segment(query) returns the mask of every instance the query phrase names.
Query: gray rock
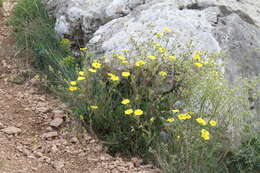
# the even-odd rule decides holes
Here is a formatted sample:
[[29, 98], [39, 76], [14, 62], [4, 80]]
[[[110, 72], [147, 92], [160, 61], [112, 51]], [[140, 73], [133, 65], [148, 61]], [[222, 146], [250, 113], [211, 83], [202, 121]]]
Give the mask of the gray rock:
[[[91, 37], [92, 33], [96, 31], [100, 26], [114, 19], [124, 16], [128, 14], [135, 8], [140, 5], [144, 3], [144, 0], [60, 0], [43, 0], [44, 3], [49, 10], [53, 13], [57, 20], [55, 28], [58, 34], [62, 36], [66, 35], [71, 36], [75, 39], [75, 38], [87, 40]], [[80, 37], [84, 35], [84, 38]]]
[[2, 129], [3, 132], [9, 135], [14, 135], [18, 134], [22, 132], [22, 130], [13, 126], [12, 126]]
[[63, 119], [61, 118], [55, 118], [50, 122], [50, 126], [53, 127], [57, 128], [61, 126], [63, 122]]

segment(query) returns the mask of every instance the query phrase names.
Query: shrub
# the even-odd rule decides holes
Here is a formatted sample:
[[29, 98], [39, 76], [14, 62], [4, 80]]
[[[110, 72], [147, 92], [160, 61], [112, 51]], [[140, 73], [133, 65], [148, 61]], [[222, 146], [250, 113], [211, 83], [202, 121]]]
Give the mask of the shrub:
[[73, 101], [73, 110], [88, 123], [97, 136], [108, 143], [112, 152], [134, 153], [142, 156], [153, 153], [166, 172], [208, 172], [222, 164], [220, 172], [225, 170], [224, 162], [220, 163], [225, 152], [231, 150], [230, 146], [237, 137], [230, 137], [229, 131], [233, 127], [238, 134], [243, 128], [246, 118], [250, 115], [246, 92], [239, 91], [229, 86], [220, 72], [221, 66], [219, 62], [221, 54], [212, 54], [194, 50], [192, 44], [188, 44], [186, 51], [176, 54], [178, 46], [177, 42], [170, 50], [165, 47], [170, 44], [168, 38], [172, 33], [167, 30], [163, 33], [155, 33], [155, 37], [146, 42], [139, 43], [132, 40], [133, 50], [126, 49], [117, 51], [110, 57], [104, 57], [97, 60], [83, 53], [88, 61], [78, 77], [68, 85], [68, 95]]

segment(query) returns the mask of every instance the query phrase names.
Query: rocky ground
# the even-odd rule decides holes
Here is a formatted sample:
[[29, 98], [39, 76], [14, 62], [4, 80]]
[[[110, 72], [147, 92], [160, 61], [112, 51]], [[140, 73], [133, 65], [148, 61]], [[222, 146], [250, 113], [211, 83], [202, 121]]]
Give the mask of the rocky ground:
[[151, 165], [142, 165], [142, 160], [135, 158], [129, 159], [125, 159], [118, 157], [115, 158], [105, 153], [106, 148], [93, 138], [83, 131], [79, 132], [80, 127], [76, 121], [71, 119], [66, 110], [66, 105], [62, 104], [59, 100], [42, 89], [40, 82], [33, 78], [17, 82], [17, 78], [29, 70], [25, 63], [28, 58], [18, 56], [22, 50], [18, 50], [14, 45], [14, 41], [10, 35], [11, 28], [6, 25], [7, 19], [11, 15], [12, 0], [6, 1], [2, 10], [0, 7], [0, 173], [44, 173], [48, 172], [53, 173], [59, 172], [80, 173], [116, 173], [120, 172], [135, 173], [150, 173], [160, 172]]

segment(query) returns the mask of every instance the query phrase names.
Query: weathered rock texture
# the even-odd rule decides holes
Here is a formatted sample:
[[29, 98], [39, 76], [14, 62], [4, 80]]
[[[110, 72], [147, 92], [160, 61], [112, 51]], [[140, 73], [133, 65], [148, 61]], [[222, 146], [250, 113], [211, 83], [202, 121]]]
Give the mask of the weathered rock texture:
[[[220, 51], [224, 51], [228, 58], [228, 63], [225, 68], [226, 77], [231, 81], [237, 80], [239, 76], [248, 77], [260, 76], [260, 1], [254, 0], [43, 0], [47, 7], [57, 19], [56, 25], [55, 29], [59, 35], [77, 40], [96, 51], [100, 55], [109, 55], [113, 49], [129, 48], [129, 37], [137, 37], [142, 41], [150, 37], [153, 33], [162, 31], [162, 28], [166, 26], [174, 30], [174, 34], [178, 35], [178, 40], [184, 43], [191, 40], [197, 49], [211, 52]], [[171, 42], [177, 38], [170, 38]]]

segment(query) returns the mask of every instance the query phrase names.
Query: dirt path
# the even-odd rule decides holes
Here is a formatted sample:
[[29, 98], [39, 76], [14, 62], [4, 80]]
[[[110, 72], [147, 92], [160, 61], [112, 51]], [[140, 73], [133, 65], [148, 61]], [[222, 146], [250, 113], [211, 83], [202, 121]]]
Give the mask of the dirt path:
[[127, 173], [136, 172], [144, 173], [153, 172], [158, 172], [150, 165], [142, 166], [140, 160], [136, 159], [132, 159], [132, 161], [126, 161], [120, 158], [114, 158], [105, 153], [105, 148], [92, 138], [85, 133], [77, 136], [76, 123], [66, 116], [66, 107], [56, 99], [42, 90], [39, 83], [36, 79], [32, 79], [19, 85], [14, 83], [14, 79], [21, 74], [25, 67], [21, 68], [20, 62], [25, 59], [16, 57], [18, 51], [10, 34], [11, 28], [6, 25], [7, 18], [11, 13], [12, 1], [5, 1], [3, 9], [0, 9], [0, 37], [0, 173], [54, 173], [58, 172], [79, 173], [114, 173], [123, 172]]

